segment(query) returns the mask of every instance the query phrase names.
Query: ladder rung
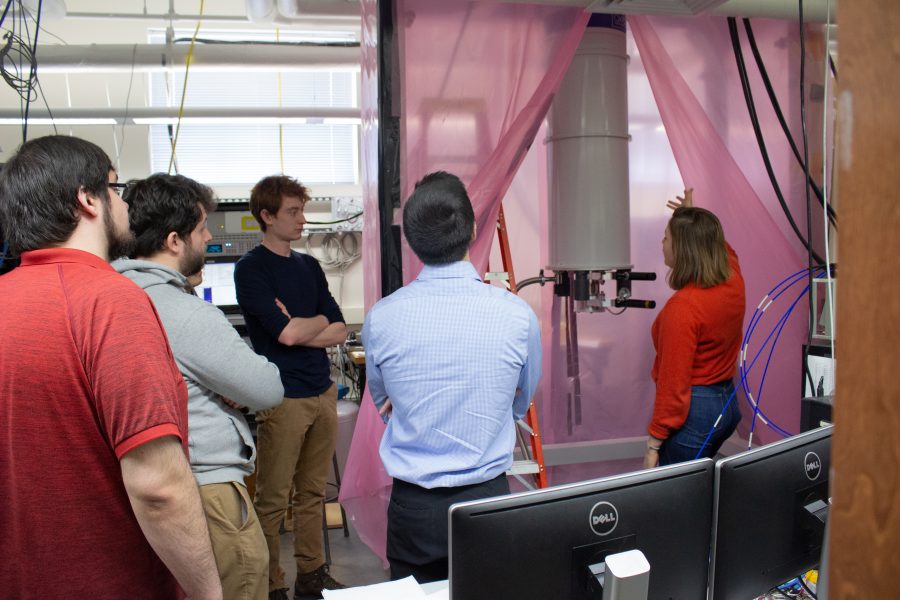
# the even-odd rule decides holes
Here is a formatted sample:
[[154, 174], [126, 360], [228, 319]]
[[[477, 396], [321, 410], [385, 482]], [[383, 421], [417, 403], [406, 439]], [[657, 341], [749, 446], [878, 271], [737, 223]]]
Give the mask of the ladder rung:
[[537, 474], [540, 472], [540, 468], [536, 461], [532, 460], [520, 460], [513, 462], [512, 466], [508, 469], [507, 474], [513, 475], [522, 474]]

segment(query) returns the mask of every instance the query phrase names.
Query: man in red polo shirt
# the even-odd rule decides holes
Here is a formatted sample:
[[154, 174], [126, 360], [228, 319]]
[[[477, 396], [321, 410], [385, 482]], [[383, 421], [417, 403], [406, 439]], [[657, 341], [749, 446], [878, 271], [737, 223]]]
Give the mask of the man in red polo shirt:
[[110, 159], [97, 145], [74, 137], [49, 136], [25, 143], [0, 171], [0, 219], [12, 252], [21, 256], [21, 266], [0, 278], [0, 473], [4, 488], [0, 524], [7, 560], [0, 563], [0, 591], [11, 598], [35, 598], [49, 595], [79, 598], [175, 598], [184, 593], [192, 599], [221, 598], [221, 589], [198, 491], [186, 457], [187, 429], [186, 388], [147, 294], [108, 265], [108, 258], [121, 255], [131, 237], [127, 210]]

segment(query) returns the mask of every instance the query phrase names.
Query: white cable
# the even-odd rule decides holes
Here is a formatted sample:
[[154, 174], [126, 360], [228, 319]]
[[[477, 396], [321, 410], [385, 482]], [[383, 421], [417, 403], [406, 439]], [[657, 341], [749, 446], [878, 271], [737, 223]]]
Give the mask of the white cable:
[[[306, 250], [308, 254], [317, 258], [324, 268], [340, 270], [342, 274], [350, 265], [362, 256], [355, 235], [351, 232], [344, 232], [339, 239], [337, 233], [325, 233], [321, 245], [321, 249], [318, 255], [312, 251], [312, 238], [318, 232], [310, 232], [306, 239]], [[348, 248], [347, 239], [352, 241]]]
[[836, 334], [836, 325], [834, 311], [834, 303], [831, 270], [829, 225], [828, 216], [828, 155], [827, 148], [828, 114], [829, 99], [828, 94], [829, 68], [830, 53], [829, 49], [831, 25], [831, 0], [827, 1], [826, 35], [825, 44], [823, 126], [823, 174], [822, 183], [824, 232], [826, 267], [826, 284], [831, 332], [830, 341], [832, 362], [836, 358], [835, 354], [834, 341]]
[[[118, 159], [120, 151], [119, 141], [116, 133], [116, 129], [117, 125], [115, 123], [111, 126], [112, 130], [112, 136], [114, 144], [115, 153], [116, 157], [115, 168], [118, 169]], [[108, 79], [105, 84], [106, 97], [107, 101], [107, 107], [110, 108], [112, 107], [109, 87]]]

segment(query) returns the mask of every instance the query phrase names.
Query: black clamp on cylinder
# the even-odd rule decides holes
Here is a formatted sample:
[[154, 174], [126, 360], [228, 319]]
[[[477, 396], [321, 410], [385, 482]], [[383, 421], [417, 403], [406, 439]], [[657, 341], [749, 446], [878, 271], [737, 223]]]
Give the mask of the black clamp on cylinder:
[[655, 301], [649, 300], [640, 300], [631, 298], [631, 281], [651, 281], [656, 280], [656, 273], [652, 272], [617, 271], [614, 276], [617, 286], [616, 300], [614, 302], [614, 306], [620, 308], [638, 308], [653, 309], [656, 305]]

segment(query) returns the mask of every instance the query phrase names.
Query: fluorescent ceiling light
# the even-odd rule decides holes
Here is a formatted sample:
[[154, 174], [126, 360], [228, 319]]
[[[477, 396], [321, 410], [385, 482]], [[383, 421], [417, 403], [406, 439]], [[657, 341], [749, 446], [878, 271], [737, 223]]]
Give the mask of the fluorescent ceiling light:
[[[220, 125], [271, 124], [346, 124], [357, 125], [361, 124], [361, 118], [316, 118], [294, 117], [258, 117], [183, 117], [180, 123], [184, 125]], [[128, 119], [136, 125], [173, 125], [179, 122], [178, 117], [153, 117], [139, 118]]]
[[[52, 119], [48, 118], [28, 118], [28, 125], [81, 125], [85, 126], [108, 125], [117, 125], [116, 119], [110, 118], [56, 118]], [[23, 119], [21, 118], [0, 118], [0, 125], [23, 125]]]

